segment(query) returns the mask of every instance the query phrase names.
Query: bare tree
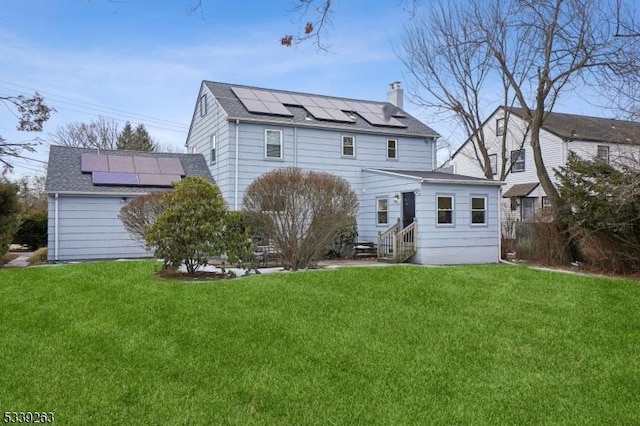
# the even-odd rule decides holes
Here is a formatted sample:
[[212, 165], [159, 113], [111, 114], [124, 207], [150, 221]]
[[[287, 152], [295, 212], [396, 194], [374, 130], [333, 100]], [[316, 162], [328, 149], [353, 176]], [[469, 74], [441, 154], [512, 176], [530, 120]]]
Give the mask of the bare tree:
[[[406, 28], [399, 57], [413, 77], [412, 93], [417, 103], [438, 113], [454, 119], [461, 125], [468, 140], [471, 144], [472, 159], [476, 161], [487, 179], [494, 178], [489, 152], [496, 149], [501, 155], [501, 168], [495, 177], [502, 181], [510, 173], [511, 165], [507, 157], [510, 141], [516, 134], [508, 130], [499, 135], [499, 147], [492, 146], [494, 139], [485, 134], [483, 125], [489, 115], [482, 104], [499, 96], [498, 103], [504, 107], [506, 123], [516, 99], [513, 83], [497, 70], [490, 50], [484, 41], [484, 35], [475, 24], [476, 17], [467, 11], [467, 6], [452, 2], [431, 3], [423, 14], [415, 16]], [[514, 59], [517, 63], [526, 53], [523, 42], [515, 42], [513, 47]], [[527, 131], [517, 136], [521, 148], [527, 135]], [[522, 84], [523, 75], [514, 84]]]
[[286, 265], [295, 270], [308, 267], [318, 260], [327, 246], [335, 237], [338, 232], [351, 222], [358, 209], [358, 201], [355, 192], [345, 179], [322, 172], [306, 171], [296, 168], [283, 168], [274, 170], [255, 179], [247, 188], [244, 199], [244, 208], [262, 220], [259, 226], [273, 242], [280, 251]]
[[53, 135], [49, 135], [53, 144], [65, 146], [88, 148], [116, 149], [119, 132], [119, 128], [118, 123], [114, 120], [101, 117], [88, 123], [79, 123], [81, 122], [68, 123], [64, 126], [60, 126]]
[[[296, 18], [296, 23], [299, 27], [298, 31], [294, 34], [288, 33], [280, 38], [280, 43], [284, 46], [288, 47], [312, 40], [316, 47], [321, 50], [326, 51], [327, 47], [326, 43], [327, 29], [332, 23], [331, 19], [335, 4], [332, 0], [297, 0], [291, 12]], [[412, 15], [414, 14], [422, 0], [396, 0], [397, 5], [407, 8]], [[202, 10], [202, 0], [200, 0], [193, 7], [191, 11]]]
[[134, 240], [142, 244], [146, 243], [145, 236], [145, 232], [154, 222], [156, 218], [164, 209], [162, 202], [163, 196], [163, 192], [158, 191], [136, 197], [121, 208], [119, 217], [125, 228]]
[[[18, 120], [17, 129], [21, 131], [34, 132], [38, 132], [42, 131], [43, 125], [49, 118], [55, 109], [45, 104], [44, 99], [37, 91], [32, 97], [26, 97], [22, 95], [16, 96], [0, 96], [0, 101]], [[35, 152], [35, 147], [41, 143], [39, 139], [34, 139], [29, 141], [15, 142], [9, 142], [0, 136], [0, 166], [2, 174], [13, 167], [10, 158], [25, 158], [24, 151], [31, 152]]]
[[[614, 96], [631, 81], [637, 81], [639, 67], [640, 37], [617, 37], [621, 27], [630, 33], [637, 28], [634, 23], [635, 11], [628, 10], [629, 22], [622, 22], [618, 12], [622, 2], [618, 0], [471, 0], [463, 7], [440, 6], [436, 11], [440, 13], [438, 30], [445, 32], [441, 37], [455, 42], [444, 43], [432, 35], [424, 40], [440, 48], [431, 54], [449, 58], [442, 68], [428, 67], [417, 82], [427, 86], [427, 91], [431, 96], [443, 87], [453, 86], [457, 89], [452, 96], [441, 96], [440, 106], [469, 121], [468, 128], [479, 123], [476, 117], [467, 117], [474, 104], [480, 104], [481, 97], [475, 94], [488, 81], [500, 83], [506, 95], [502, 100], [517, 106], [528, 126], [528, 135], [539, 181], [558, 215], [562, 214], [564, 206], [544, 164], [540, 142], [540, 132], [548, 115], [562, 96], [578, 89], [606, 81], [608, 85], [620, 90], [609, 93]], [[487, 159], [480, 148], [480, 159], [486, 167]], [[446, 73], [454, 75], [453, 81], [446, 80]], [[438, 56], [429, 56], [426, 61], [427, 65]], [[425, 50], [415, 50], [419, 54], [424, 54]], [[482, 141], [481, 134], [475, 140]], [[452, 53], [445, 48], [454, 49]]]

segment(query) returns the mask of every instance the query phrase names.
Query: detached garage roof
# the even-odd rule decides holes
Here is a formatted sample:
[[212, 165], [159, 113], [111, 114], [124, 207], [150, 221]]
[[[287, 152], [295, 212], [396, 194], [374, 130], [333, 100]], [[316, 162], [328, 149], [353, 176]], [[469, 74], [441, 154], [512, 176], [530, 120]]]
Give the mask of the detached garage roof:
[[107, 194], [135, 194], [167, 189], [173, 181], [179, 180], [186, 176], [201, 176], [213, 183], [213, 179], [202, 154], [161, 153], [67, 147], [53, 145], [50, 149], [45, 192], [50, 193]]
[[540, 183], [534, 182], [532, 183], [515, 184], [511, 187], [503, 194], [503, 198], [520, 197], [525, 197], [529, 195]]

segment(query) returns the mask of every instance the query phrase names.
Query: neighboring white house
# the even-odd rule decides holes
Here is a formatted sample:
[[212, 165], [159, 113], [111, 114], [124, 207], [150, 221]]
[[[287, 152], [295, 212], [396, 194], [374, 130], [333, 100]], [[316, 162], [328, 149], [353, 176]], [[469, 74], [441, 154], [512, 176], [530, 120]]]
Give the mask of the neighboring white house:
[[[556, 182], [554, 170], [566, 164], [570, 150], [583, 158], [601, 157], [612, 164], [635, 161], [640, 153], [640, 123], [552, 112], [546, 118], [540, 134], [540, 142], [544, 164], [552, 180]], [[502, 192], [502, 218], [504, 223], [509, 220], [522, 221], [529, 220], [542, 209], [548, 206], [546, 195], [538, 179], [526, 123], [520, 109], [512, 107], [507, 121], [505, 118], [505, 108], [499, 107], [482, 125], [494, 175], [499, 175], [502, 164], [502, 138], [506, 133], [506, 167], [512, 167], [505, 179], [506, 184]], [[485, 176], [472, 144], [468, 139], [453, 155], [448, 163], [448, 170], [456, 173], [480, 177]]]
[[235, 210], [242, 209], [244, 192], [255, 178], [273, 169], [290, 166], [327, 172], [344, 178], [352, 185], [359, 197], [360, 209], [357, 217], [359, 241], [370, 241], [378, 244], [380, 257], [426, 264], [482, 263], [499, 261], [499, 191], [501, 183], [481, 178], [435, 172], [438, 133], [403, 110], [402, 90], [398, 82], [391, 83], [386, 102], [349, 99], [208, 81], [203, 81], [196, 100], [193, 116], [186, 142], [187, 151], [204, 155], [212, 175], [229, 207]]

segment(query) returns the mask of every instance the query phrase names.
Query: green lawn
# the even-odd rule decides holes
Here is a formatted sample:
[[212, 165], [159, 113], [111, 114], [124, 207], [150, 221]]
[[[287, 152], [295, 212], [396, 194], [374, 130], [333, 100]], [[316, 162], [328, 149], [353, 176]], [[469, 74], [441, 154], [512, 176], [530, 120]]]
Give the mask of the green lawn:
[[0, 269], [0, 415], [5, 411], [53, 411], [58, 424], [453, 424], [640, 424], [640, 284], [634, 281], [583, 277], [501, 265], [430, 268], [407, 266], [356, 268], [266, 275], [211, 283], [174, 283], [150, 278], [156, 263], [148, 262], [113, 262], [21, 269]]

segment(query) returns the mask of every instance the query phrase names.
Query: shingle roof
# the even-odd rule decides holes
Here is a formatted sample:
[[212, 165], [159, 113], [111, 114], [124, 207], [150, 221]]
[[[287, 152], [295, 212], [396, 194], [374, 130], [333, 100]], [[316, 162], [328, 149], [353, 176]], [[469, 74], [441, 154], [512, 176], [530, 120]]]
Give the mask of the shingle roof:
[[376, 172], [381, 172], [387, 174], [391, 174], [408, 177], [416, 178], [426, 181], [455, 182], [494, 185], [502, 185], [503, 182], [484, 178], [474, 177], [438, 171], [403, 170], [389, 169], [375, 169], [367, 168], [366, 170]]
[[230, 88], [235, 87], [268, 90], [274, 93], [281, 93], [299, 95], [309, 95], [321, 98], [361, 102], [361, 103], [392, 107], [391, 103], [354, 99], [340, 98], [314, 94], [260, 88], [256, 87], [208, 81], [202, 82], [215, 97], [228, 115], [228, 119], [235, 119], [251, 121], [259, 121], [289, 125], [326, 128], [339, 130], [360, 131], [398, 135], [407, 135], [425, 137], [440, 137], [438, 133], [406, 112], [401, 110], [404, 116], [395, 118], [408, 127], [404, 128], [379, 126], [372, 125], [361, 117], [356, 115], [355, 123], [344, 123], [320, 120], [310, 120], [306, 110], [301, 106], [286, 106], [294, 117], [286, 117], [274, 115], [268, 115], [249, 112]]
[[[52, 145], [50, 148], [46, 183], [45, 188], [46, 193], [60, 193], [71, 192], [85, 194], [114, 193], [132, 194], [139, 193], [146, 193], [156, 190], [166, 190], [166, 188], [154, 187], [116, 186], [112, 185], [106, 186], [94, 186], [91, 173], [81, 173], [81, 154], [86, 153], [98, 153], [98, 150], [89, 148], [78, 148]], [[112, 150], [99, 150], [99, 154], [169, 158], [175, 158], [180, 159], [186, 176], [201, 176], [213, 182], [213, 180], [204, 158], [201, 154], [166, 153], [158, 153]]]
[[503, 198], [520, 197], [526, 197], [540, 184], [536, 182], [530, 183], [514, 184], [503, 194]]
[[[544, 129], [564, 139], [598, 142], [603, 142], [627, 144], [640, 144], [640, 123], [636, 122], [620, 120], [554, 112], [550, 112], [546, 118], [543, 127]], [[523, 118], [522, 108], [511, 108], [511, 112]]]

